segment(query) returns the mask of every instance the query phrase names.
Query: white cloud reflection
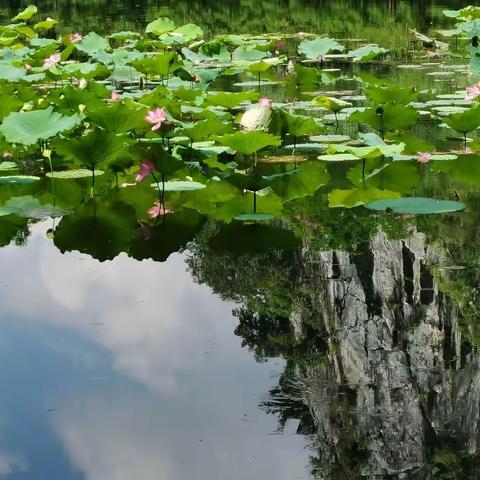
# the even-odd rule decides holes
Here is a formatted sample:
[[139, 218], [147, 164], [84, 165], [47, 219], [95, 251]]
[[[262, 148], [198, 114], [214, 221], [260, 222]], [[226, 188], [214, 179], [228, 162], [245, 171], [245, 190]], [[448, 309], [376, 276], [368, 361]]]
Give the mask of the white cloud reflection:
[[[193, 282], [180, 255], [174, 255], [163, 264], [148, 261], [138, 262], [123, 255], [114, 261], [101, 264], [77, 253], [62, 255], [47, 243], [44, 235], [45, 225], [37, 225], [27, 248], [14, 247], [0, 250], [3, 279], [7, 279], [7, 287], [0, 288], [1, 310], [18, 320], [42, 323], [86, 338], [110, 356], [112, 368], [134, 382], [90, 381], [65, 395], [52, 418], [53, 428], [65, 449], [72, 464], [89, 480], [159, 480], [218, 480], [262, 479], [291, 480], [308, 478], [305, 467], [309, 457], [303, 439], [295, 435], [268, 435], [275, 427], [275, 420], [258, 409], [259, 400], [275, 382], [271, 377], [282, 368], [271, 364], [256, 364], [250, 353], [240, 347], [240, 340], [234, 336], [235, 319], [231, 315], [232, 306], [213, 296], [209, 289]], [[93, 363], [88, 353], [72, 352], [82, 362]]]

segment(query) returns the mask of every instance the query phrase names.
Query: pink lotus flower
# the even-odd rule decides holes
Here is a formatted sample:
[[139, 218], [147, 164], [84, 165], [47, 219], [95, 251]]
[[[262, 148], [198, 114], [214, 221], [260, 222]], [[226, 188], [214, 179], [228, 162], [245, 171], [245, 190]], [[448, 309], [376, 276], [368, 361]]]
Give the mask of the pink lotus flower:
[[44, 60], [43, 68], [46, 69], [48, 69], [60, 62], [61, 58], [61, 54], [60, 53], [56, 53], [48, 57]]
[[417, 162], [423, 164], [424, 164], [429, 162], [432, 156], [430, 153], [424, 152], [417, 152]]
[[467, 95], [466, 99], [470, 99], [471, 100], [476, 98], [480, 96], [480, 87], [477, 85], [471, 85], [473, 86], [469, 86], [465, 89], [467, 90]]
[[265, 97], [264, 97], [260, 99], [258, 103], [262, 106], [269, 107], [271, 108], [272, 106], [272, 100], [269, 99]]
[[162, 108], [156, 108], [155, 110], [149, 111], [147, 115], [145, 116], [145, 120], [149, 123], [153, 125], [152, 127], [152, 131], [155, 131], [159, 129], [164, 121], [167, 119], [167, 115], [165, 110]]
[[122, 98], [121, 94], [116, 93], [118, 92], [113, 91], [111, 95], [111, 101], [114, 102], [118, 101]]
[[166, 215], [167, 214], [173, 212], [170, 210], [165, 208], [165, 206], [160, 201], [156, 201], [153, 206], [153, 207], [148, 210], [148, 214], [152, 219], [157, 217]]
[[69, 36], [69, 40], [71, 43], [75, 43], [79, 42], [83, 40], [83, 36], [81, 33], [75, 32], [77, 33], [72, 34]]
[[140, 183], [146, 179], [151, 173], [155, 171], [156, 168], [153, 162], [149, 160], [144, 160], [141, 164], [138, 172], [135, 177], [136, 183]]
[[24, 67], [27, 72], [31, 71], [33, 67], [29, 64], [25, 64]]

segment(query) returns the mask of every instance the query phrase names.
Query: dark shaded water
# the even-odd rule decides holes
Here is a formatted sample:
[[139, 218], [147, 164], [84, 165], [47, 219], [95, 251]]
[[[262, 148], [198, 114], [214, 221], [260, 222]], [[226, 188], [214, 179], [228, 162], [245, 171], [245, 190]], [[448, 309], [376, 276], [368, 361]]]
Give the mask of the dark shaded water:
[[[76, 250], [112, 252], [118, 237], [116, 218], [107, 234], [88, 247], [88, 239], [71, 234], [63, 255], [48, 236], [53, 220], [17, 225], [1, 224], [6, 245], [0, 250], [0, 385], [0, 479], [150, 480], [156, 479], [263, 480], [379, 478], [446, 479], [479, 478], [480, 380], [477, 291], [478, 285], [478, 172], [469, 175], [456, 172], [455, 182], [422, 176], [423, 190], [447, 192], [450, 198], [459, 183], [470, 210], [462, 215], [417, 219], [373, 219], [366, 214], [320, 208], [317, 197], [306, 201], [292, 214], [294, 231], [302, 241], [301, 248], [280, 237], [268, 249], [257, 229], [252, 236], [208, 221], [161, 244], [163, 261], [137, 260], [123, 252], [112, 261], [101, 262]], [[197, 22], [210, 34], [226, 31], [316, 30], [366, 37], [404, 38], [408, 26], [422, 29], [439, 20], [440, 5], [429, 2], [224, 2], [143, 2], [141, 6], [116, 2], [42, 2], [42, 10], [81, 30], [106, 31], [137, 28], [158, 15], [172, 16], [178, 23]], [[6, 17], [21, 4], [1, 2]], [[407, 85], [413, 78], [401, 71], [394, 82]], [[136, 258], [147, 258], [150, 252], [139, 247]], [[448, 2], [450, 8], [462, 7], [464, 2]], [[417, 77], [419, 86], [434, 80]]]
[[442, 16], [442, 9], [447, 8], [462, 8], [466, 2], [456, 0], [444, 1], [412, 1], [392, 0], [388, 1], [324, 0], [241, 0], [227, 1], [205, 0], [180, 0], [173, 2], [166, 0], [129, 1], [115, 0], [106, 2], [98, 0], [35, 1], [12, 1], [0, 0], [1, 14], [6, 18], [11, 18], [17, 10], [32, 3], [37, 4], [45, 15], [60, 19], [64, 25], [75, 25], [78, 30], [106, 32], [143, 28], [148, 22], [160, 16], [172, 18], [179, 25], [190, 23], [199, 24], [208, 35], [228, 32], [232, 33], [291, 32], [308, 31], [339, 34], [357, 37], [364, 37], [377, 41], [386, 38], [403, 35], [407, 27], [418, 28], [424, 31], [432, 26], [446, 23]]

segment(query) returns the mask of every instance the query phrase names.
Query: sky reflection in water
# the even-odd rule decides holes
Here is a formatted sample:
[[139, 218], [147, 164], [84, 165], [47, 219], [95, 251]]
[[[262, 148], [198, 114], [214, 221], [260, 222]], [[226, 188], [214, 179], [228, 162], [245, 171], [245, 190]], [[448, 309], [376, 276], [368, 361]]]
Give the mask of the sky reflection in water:
[[235, 322], [231, 312], [234, 305], [223, 302], [212, 294], [208, 287], [196, 285], [186, 270], [183, 257], [175, 253], [166, 263], [138, 262], [122, 255], [113, 262], [100, 263], [76, 252], [61, 255], [45, 236], [48, 225], [44, 222], [34, 226], [27, 247], [1, 248], [2, 281], [0, 289], [2, 339], [0, 343], [0, 381], [4, 388], [0, 401], [0, 478], [19, 479], [50, 478], [104, 480], [143, 479], [257, 479], [272, 478], [289, 480], [307, 478], [308, 453], [303, 439], [293, 434], [294, 428], [275, 436], [276, 420], [257, 408], [267, 391], [278, 379], [283, 367], [280, 361], [258, 364], [233, 333]]

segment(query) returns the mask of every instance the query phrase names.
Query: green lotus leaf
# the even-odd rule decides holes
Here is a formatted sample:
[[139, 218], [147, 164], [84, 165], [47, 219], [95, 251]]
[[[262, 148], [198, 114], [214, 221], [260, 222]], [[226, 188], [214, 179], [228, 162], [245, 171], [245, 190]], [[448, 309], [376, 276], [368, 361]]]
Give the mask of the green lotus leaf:
[[41, 179], [40, 178], [40, 177], [35, 176], [21, 175], [10, 175], [6, 176], [0, 176], [0, 185], [21, 185], [33, 183]]
[[167, 192], [174, 192], [191, 191], [200, 190], [206, 188], [205, 184], [199, 182], [191, 181], [166, 181], [163, 185], [159, 182], [158, 186], [155, 182], [150, 185], [157, 190], [159, 188]]
[[333, 190], [328, 196], [330, 208], [340, 207], [351, 208], [367, 204], [373, 201], [383, 199], [397, 198], [401, 195], [397, 192], [385, 190], [381, 190], [377, 188], [355, 188], [346, 190], [339, 189]]
[[480, 156], [476, 155], [460, 155], [456, 161], [435, 162], [430, 166], [435, 173], [442, 172], [448, 175], [448, 177], [464, 185], [472, 185], [475, 187], [480, 184]]
[[335, 143], [343, 143], [351, 141], [351, 137], [347, 135], [331, 134], [327, 134], [325, 135], [318, 135], [310, 137], [310, 141], [315, 142], [326, 144], [327, 142], [328, 144]]
[[110, 47], [108, 40], [94, 32], [90, 32], [79, 42], [74, 45], [78, 50], [90, 55], [94, 54], [101, 51], [108, 50]]
[[130, 62], [133, 67], [138, 71], [147, 75], [157, 75], [166, 76], [173, 73], [180, 68], [182, 64], [177, 61], [177, 54], [174, 52], [169, 52], [162, 54], [153, 56], [149, 56], [136, 60]]
[[413, 190], [417, 188], [421, 183], [421, 177], [420, 170], [416, 162], [400, 162], [388, 163], [379, 159], [376, 159], [367, 161], [364, 171], [363, 165], [358, 163], [349, 170], [346, 177], [355, 185], [359, 185], [363, 186], [366, 184], [369, 188], [373, 187], [385, 189], [405, 194], [409, 194]]
[[146, 33], [151, 33], [155, 35], [160, 36], [166, 33], [171, 32], [175, 30], [176, 26], [174, 22], [166, 17], [161, 17], [149, 23], [146, 28]]
[[388, 86], [375, 86], [365, 87], [363, 91], [367, 98], [371, 101], [376, 104], [395, 103], [405, 105], [417, 100], [418, 94], [413, 87], [401, 87], [394, 85], [390, 85]]
[[345, 108], [352, 107], [352, 104], [343, 100], [338, 99], [333, 97], [321, 96], [313, 98], [312, 102], [314, 105], [321, 106], [334, 113], [338, 113]]
[[41, 204], [38, 199], [31, 196], [21, 196], [19, 197], [14, 197], [7, 201], [0, 209], [0, 216], [9, 215], [13, 214], [22, 217], [36, 219], [40, 219], [48, 217], [57, 217], [67, 215], [71, 212], [48, 204]]
[[403, 152], [405, 146], [403, 143], [399, 144], [386, 144], [381, 139], [381, 138], [374, 134], [365, 134], [363, 138], [365, 139], [366, 143], [371, 143], [369, 146], [359, 147], [337, 144], [329, 146], [330, 151], [341, 153], [349, 153], [363, 159], [370, 159], [377, 158], [382, 156], [389, 157], [400, 154]]
[[360, 158], [355, 155], [348, 153], [339, 153], [335, 154], [327, 154], [318, 156], [317, 158], [322, 161], [331, 162], [337, 162], [354, 161], [358, 161]]
[[317, 162], [312, 161], [308, 161], [301, 164], [297, 169], [298, 173], [291, 175], [286, 175], [276, 178], [271, 184], [272, 190], [285, 202], [294, 199], [312, 195], [321, 187], [327, 184], [330, 177], [324, 167]]
[[62, 71], [79, 78], [91, 79], [92, 78], [106, 78], [110, 74], [110, 70], [105, 66], [101, 64], [97, 63], [71, 63], [62, 67]]
[[192, 210], [184, 211], [170, 213], [164, 220], [154, 224], [143, 225], [141, 229], [137, 229], [137, 234], [128, 251], [128, 256], [140, 261], [149, 258], [157, 262], [163, 262], [167, 260], [170, 255], [180, 251], [191, 242], [202, 228], [204, 223], [204, 218]]
[[243, 213], [245, 214], [240, 214], [235, 216], [234, 219], [235, 220], [243, 222], [261, 222], [268, 221], [274, 218], [274, 216], [270, 214], [260, 213]]
[[0, 171], [6, 171], [15, 170], [19, 168], [17, 164], [15, 162], [9, 161], [3, 161], [1, 162], [0, 163]]
[[255, 91], [246, 91], [244, 92], [220, 92], [212, 93], [208, 94], [205, 100], [206, 104], [209, 105], [220, 106], [228, 109], [232, 109], [247, 101], [256, 101], [260, 98], [260, 94]]
[[97, 177], [103, 175], [105, 171], [99, 170], [95, 170], [93, 173], [92, 170], [84, 169], [71, 169], [73, 170], [68, 170], [49, 172], [45, 173], [47, 177], [57, 179], [70, 179], [91, 178], [93, 174]]
[[175, 29], [170, 35], [179, 35], [183, 37], [186, 42], [190, 42], [204, 36], [204, 33], [201, 27], [195, 24], [190, 24], [183, 25], [183, 26]]
[[309, 116], [299, 115], [292, 114], [282, 110], [283, 121], [284, 120], [286, 128], [289, 134], [295, 137], [308, 136], [318, 134], [324, 131], [325, 127], [321, 124], [314, 118]]
[[[231, 222], [237, 215], [241, 215], [249, 212], [254, 213], [260, 213], [269, 214], [275, 217], [281, 216], [283, 209], [283, 202], [275, 193], [269, 193], [267, 188], [265, 195], [260, 195], [263, 191], [255, 194], [252, 192], [247, 192], [244, 194], [237, 193], [237, 195], [220, 206], [212, 206], [208, 216], [226, 222]], [[256, 212], [254, 212], [254, 203], [256, 206]]]
[[399, 129], [405, 129], [417, 123], [420, 117], [419, 113], [412, 107], [396, 104], [387, 104], [378, 108], [373, 107], [365, 109], [364, 111], [358, 111], [349, 116], [349, 120], [366, 123], [376, 130], [382, 132], [386, 132]]
[[238, 189], [231, 184], [220, 180], [210, 179], [205, 185], [204, 189], [189, 192], [182, 204], [187, 208], [193, 209], [204, 214], [209, 214], [219, 206], [231, 200], [238, 195]]
[[255, 48], [250, 46], [239, 46], [233, 51], [232, 56], [232, 61], [243, 62], [257, 62], [261, 60], [266, 57], [266, 53]]
[[480, 127], [480, 106], [475, 106], [461, 113], [458, 113], [443, 117], [443, 121], [450, 127], [455, 130], [462, 133], [466, 134], [475, 130]]
[[245, 155], [251, 155], [268, 146], [279, 146], [281, 142], [280, 138], [263, 132], [255, 131], [250, 131], [246, 132], [236, 132], [232, 134], [227, 134], [216, 138], [218, 142], [230, 148], [238, 153]]
[[178, 132], [179, 134], [187, 137], [195, 142], [206, 140], [214, 135], [219, 135], [228, 132], [232, 130], [230, 125], [226, 124], [214, 117], [212, 117], [180, 128]]
[[47, 19], [34, 24], [34, 30], [43, 30], [41, 29], [47, 30], [51, 29], [56, 25], [58, 24], [58, 21], [54, 19], [49, 18]]
[[388, 49], [382, 48], [375, 45], [367, 45], [354, 50], [353, 50], [348, 53], [348, 57], [352, 58], [354, 62], [367, 62], [372, 60], [381, 54], [388, 52]]
[[84, 136], [73, 139], [57, 141], [54, 146], [57, 152], [69, 159], [77, 160], [83, 165], [93, 168], [93, 166], [103, 163], [109, 163], [114, 161], [125, 154], [127, 146], [132, 142], [128, 137], [100, 130], [95, 130]]
[[278, 58], [273, 61], [274, 59], [263, 59], [261, 60], [250, 65], [249, 64], [248, 70], [253, 73], [257, 74], [262, 73], [267, 71], [275, 65], [281, 62]]
[[235, 173], [225, 178], [227, 181], [241, 190], [256, 191], [262, 190], [270, 185], [271, 181], [259, 174], [254, 172], [255, 173], [247, 174]]
[[55, 232], [54, 241], [56, 247], [63, 253], [67, 251], [77, 251], [87, 254], [100, 261], [111, 260], [122, 252], [128, 251], [130, 244], [137, 235], [138, 229], [136, 216], [134, 208], [121, 202], [110, 202], [108, 198], [98, 203], [94, 200], [89, 201], [83, 205], [72, 215], [62, 218]]
[[0, 80], [6, 80], [12, 82], [17, 82], [25, 77], [26, 73], [24, 69], [12, 66], [12, 65], [0, 63]]
[[414, 198], [404, 197], [404, 198], [381, 200], [372, 202], [365, 205], [368, 209], [381, 211], [390, 210], [395, 213], [419, 215], [424, 214], [433, 214], [457, 212], [463, 210], [466, 206], [465, 204], [457, 201], [439, 200], [430, 198], [412, 197]]
[[169, 174], [177, 171], [184, 166], [184, 162], [171, 155], [164, 149], [162, 144], [148, 144], [147, 149], [142, 145], [133, 147], [134, 152], [140, 161], [147, 159], [151, 160], [155, 165], [157, 171], [163, 174]]
[[119, 31], [121, 32], [116, 32], [109, 35], [109, 38], [119, 41], [123, 41], [131, 39], [140, 37], [140, 33], [132, 31]]
[[28, 20], [34, 16], [37, 12], [38, 10], [36, 6], [34, 5], [29, 5], [29, 6], [19, 13], [14, 17], [13, 17], [12, 21], [24, 21]]
[[102, 105], [88, 110], [88, 117], [92, 120], [99, 126], [107, 131], [119, 134], [145, 129], [148, 125], [145, 120], [145, 116], [147, 109], [137, 104], [129, 105], [122, 102], [115, 102], [109, 105], [102, 102]]
[[40, 140], [50, 138], [55, 136], [59, 133], [73, 128], [79, 124], [81, 120], [80, 116], [76, 114], [69, 117], [60, 114], [54, 111], [51, 106], [43, 110], [38, 110], [23, 112], [18, 112], [11, 113], [5, 118], [0, 126], [0, 131], [5, 137], [8, 142], [26, 145], [32, 145]]
[[298, 53], [305, 55], [309, 59], [318, 59], [319, 57], [327, 55], [329, 52], [334, 51], [340, 52], [344, 51], [345, 47], [340, 44], [335, 40], [330, 38], [318, 38], [314, 40], [305, 40], [301, 42], [298, 48]]

